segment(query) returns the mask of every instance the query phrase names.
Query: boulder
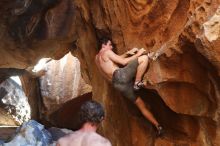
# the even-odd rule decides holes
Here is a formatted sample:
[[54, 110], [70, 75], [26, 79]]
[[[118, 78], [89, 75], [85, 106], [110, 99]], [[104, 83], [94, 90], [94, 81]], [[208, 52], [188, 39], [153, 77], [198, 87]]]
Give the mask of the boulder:
[[15, 135], [11, 141], [3, 144], [5, 145], [3, 146], [23, 146], [21, 145], [30, 146], [36, 145], [39, 146], [50, 146], [48, 145], [52, 144], [52, 137], [50, 133], [45, 129], [44, 130], [44, 126], [37, 122], [33, 120], [30, 120], [30, 121], [23, 123], [22, 126], [17, 129]]
[[12, 79], [8, 79], [6, 80], [0, 84], [0, 98], [1, 108], [8, 112], [7, 113], [13, 117], [14, 121], [16, 121], [17, 125], [19, 125], [29, 120], [30, 118], [31, 111], [30, 106], [28, 102], [28, 99], [25, 94], [23, 90], [20, 85], [19, 85], [14, 81]]
[[46, 113], [44, 114], [48, 116], [52, 113], [57, 110], [65, 103], [81, 95], [91, 92], [91, 86], [85, 83], [83, 79], [81, 77], [80, 68], [80, 64], [77, 58], [74, 57], [69, 53], [62, 58], [63, 59], [57, 60], [52, 60], [47, 63], [43, 69], [46, 70], [46, 74], [44, 76], [40, 77], [40, 90], [43, 101], [42, 101], [45, 109], [40, 112]]

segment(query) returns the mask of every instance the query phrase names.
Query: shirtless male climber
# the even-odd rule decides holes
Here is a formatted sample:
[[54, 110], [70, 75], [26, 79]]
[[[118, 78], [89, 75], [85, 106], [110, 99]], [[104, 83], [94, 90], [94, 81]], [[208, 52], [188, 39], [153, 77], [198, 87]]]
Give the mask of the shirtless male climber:
[[111, 146], [111, 144], [108, 139], [107, 139], [96, 133], [96, 131], [99, 125], [103, 120], [105, 115], [103, 107], [98, 102], [94, 101], [87, 101], [81, 106], [79, 114], [80, 122], [82, 123], [82, 127], [79, 130], [72, 133], [63, 137], [58, 140], [56, 146]]
[[[113, 49], [112, 43], [110, 39], [106, 38], [102, 38], [100, 41], [99, 52], [96, 56], [95, 60], [97, 66], [104, 77], [113, 84], [113, 87], [122, 93], [122, 95], [126, 97], [133, 102], [134, 102], [146, 119], [147, 119], [156, 127], [157, 131], [157, 136], [161, 135], [163, 130], [162, 126], [160, 126], [158, 122], [150, 111], [146, 108], [145, 104], [141, 98], [135, 94], [135, 91], [141, 88], [146, 86], [146, 83], [143, 82], [142, 79], [148, 65], [149, 57], [153, 58], [156, 56], [143, 55], [147, 52], [143, 49], [133, 49], [120, 56], [114, 53], [112, 49]], [[132, 56], [128, 57], [128, 54], [133, 54]], [[118, 66], [121, 64], [122, 68]], [[138, 51], [135, 53], [133, 52]]]

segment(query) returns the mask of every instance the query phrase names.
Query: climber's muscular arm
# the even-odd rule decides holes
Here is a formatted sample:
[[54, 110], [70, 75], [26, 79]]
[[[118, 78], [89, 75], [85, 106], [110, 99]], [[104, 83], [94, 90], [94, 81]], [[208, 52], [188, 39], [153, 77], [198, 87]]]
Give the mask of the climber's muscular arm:
[[137, 53], [130, 57], [124, 58], [116, 54], [112, 51], [109, 50], [108, 52], [106, 50], [106, 53], [108, 53], [108, 58], [113, 62], [119, 64], [123, 65], [127, 65], [128, 63], [129, 62], [137, 58], [142, 55], [145, 51], [144, 49], [139, 49]]
[[131, 56], [137, 53], [139, 49], [138, 48], [134, 48], [130, 50], [121, 55], [119, 55], [123, 58], [128, 58], [126, 57]]

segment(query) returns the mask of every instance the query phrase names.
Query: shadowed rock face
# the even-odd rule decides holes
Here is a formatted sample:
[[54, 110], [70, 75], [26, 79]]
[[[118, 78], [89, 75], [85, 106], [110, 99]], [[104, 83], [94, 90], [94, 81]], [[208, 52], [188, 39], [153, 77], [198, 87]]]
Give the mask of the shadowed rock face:
[[[80, 59], [83, 77], [93, 88], [93, 98], [103, 103], [106, 109], [106, 119], [100, 130], [104, 135], [110, 139], [113, 145], [125, 146], [162, 145], [220, 145], [219, 119], [220, 77], [220, 56], [219, 47], [220, 43], [219, 34], [219, 0], [208, 1], [192, 0], [175, 0], [171, 1], [165, 0], [158, 1], [148, 0], [95, 0], [91, 1], [83, 0], [64, 0], [60, 1], [46, 0], [34, 0], [30, 1], [26, 0], [18, 1], [0, 1], [0, 12], [1, 16], [0, 23], [0, 68], [16, 68], [23, 69], [36, 63], [39, 58], [44, 57], [60, 58], [69, 50]], [[104, 35], [110, 36], [115, 44], [117, 53], [122, 53], [133, 47], [143, 47], [148, 51], [158, 51], [161, 55], [157, 61], [151, 63], [145, 77], [151, 86], [151, 90], [144, 90], [139, 93], [146, 102], [159, 121], [165, 128], [166, 134], [164, 139], [156, 139], [153, 128], [148, 121], [144, 119], [134, 105], [125, 99], [116, 91], [102, 78], [95, 65], [94, 58], [97, 51], [97, 39]]]
[[81, 126], [78, 119], [78, 113], [80, 109], [80, 106], [85, 102], [89, 100], [91, 100], [92, 95], [91, 92], [82, 95], [76, 98], [70, 100], [65, 103], [61, 108], [56, 111], [54, 111], [51, 115], [50, 119], [51, 123], [57, 126], [58, 127], [66, 128], [74, 130], [76, 130], [80, 129], [80, 125]]
[[[52, 56], [55, 58], [62, 56], [67, 52], [67, 47], [74, 39], [72, 35], [74, 31], [71, 28], [71, 26], [74, 22], [74, 15], [72, 2], [65, 2], [57, 0], [20, 0], [12, 2], [2, 1], [1, 4], [2, 9], [0, 13], [2, 18], [0, 28], [1, 32], [0, 36], [1, 42], [2, 40], [0, 54], [6, 54], [2, 56], [0, 66], [3, 67], [21, 68], [23, 69], [34, 63], [43, 56]], [[12, 55], [16, 53], [16, 56]], [[11, 62], [16, 62], [14, 64]], [[57, 5], [57, 7], [53, 6]], [[59, 19], [62, 18], [63, 20]]]

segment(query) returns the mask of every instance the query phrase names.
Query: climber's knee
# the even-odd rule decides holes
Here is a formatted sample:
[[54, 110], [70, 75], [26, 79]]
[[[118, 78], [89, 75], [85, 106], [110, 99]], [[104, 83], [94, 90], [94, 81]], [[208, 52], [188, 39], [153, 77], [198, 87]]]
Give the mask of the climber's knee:
[[147, 63], [148, 61], [148, 56], [147, 55], [143, 55], [139, 57], [138, 58], [138, 62], [139, 64], [143, 63]]

